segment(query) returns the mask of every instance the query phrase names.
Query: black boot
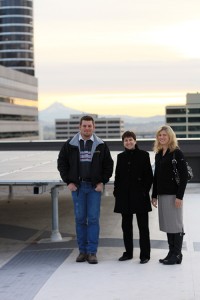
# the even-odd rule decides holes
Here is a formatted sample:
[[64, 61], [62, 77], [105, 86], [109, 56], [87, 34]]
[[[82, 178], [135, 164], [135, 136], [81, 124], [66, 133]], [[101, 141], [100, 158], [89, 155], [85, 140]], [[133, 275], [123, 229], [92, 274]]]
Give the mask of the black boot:
[[178, 254], [177, 255], [173, 253], [171, 257], [167, 260], [164, 260], [163, 263], [164, 265], [168, 265], [181, 264], [182, 260], [182, 253]]
[[174, 235], [176, 234], [167, 233], [168, 244], [169, 246], [169, 251], [166, 257], [162, 259], [159, 259], [159, 262], [162, 263], [166, 260], [167, 260], [172, 256], [174, 249]]
[[174, 249], [173, 253], [169, 259], [163, 261], [163, 264], [168, 265], [181, 264], [183, 255], [182, 256], [181, 249], [182, 251], [183, 237], [184, 233], [182, 232], [180, 233], [174, 234]]

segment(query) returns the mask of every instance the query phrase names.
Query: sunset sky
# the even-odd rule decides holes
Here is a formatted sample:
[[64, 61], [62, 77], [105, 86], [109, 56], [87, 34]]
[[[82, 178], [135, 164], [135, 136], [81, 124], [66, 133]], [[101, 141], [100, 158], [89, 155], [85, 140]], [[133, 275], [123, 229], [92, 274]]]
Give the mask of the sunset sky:
[[186, 98], [186, 93], [195, 93], [200, 91], [200, 0], [194, 0], [150, 0], [72, 0], [34, 0], [34, 30], [35, 52], [35, 64], [36, 76], [39, 82], [39, 109], [44, 109], [56, 101], [65, 104], [66, 106], [91, 113], [106, 114], [124, 114], [136, 116], [150, 116], [158, 114], [164, 114], [165, 105], [185, 104]]

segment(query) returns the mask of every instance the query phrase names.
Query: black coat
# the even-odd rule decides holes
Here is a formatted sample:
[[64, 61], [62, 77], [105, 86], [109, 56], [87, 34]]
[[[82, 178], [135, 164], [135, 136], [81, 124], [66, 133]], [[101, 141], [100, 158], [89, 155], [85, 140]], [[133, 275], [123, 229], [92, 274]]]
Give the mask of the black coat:
[[180, 183], [179, 187], [176, 183], [174, 176], [172, 161], [173, 157], [173, 152], [169, 152], [169, 148], [163, 157], [162, 155], [162, 151], [158, 152], [155, 157], [155, 169], [153, 185], [153, 189], [152, 196], [153, 198], [157, 198], [158, 195], [176, 195], [176, 198], [181, 199], [183, 199], [184, 194], [187, 183], [187, 168], [183, 153], [180, 149], [176, 149], [175, 152], [175, 157], [177, 161], [177, 168], [179, 172], [180, 178]]
[[[79, 175], [79, 164], [80, 160], [79, 149], [77, 146], [70, 145], [70, 140], [66, 141], [60, 151], [57, 162], [57, 166], [61, 176], [62, 180], [68, 184], [71, 183], [78, 185], [80, 184]], [[110, 177], [112, 176], [113, 168], [113, 161], [111, 157], [109, 149], [106, 143], [102, 143], [97, 146], [93, 155], [91, 166], [91, 181], [94, 186], [98, 183], [101, 182], [104, 184], [108, 182]]]
[[149, 153], [137, 148], [133, 150], [126, 150], [118, 155], [115, 175], [114, 188], [115, 203], [114, 212], [119, 213], [138, 213], [147, 212], [152, 210], [150, 201], [149, 192], [152, 184], [153, 178], [152, 170], [150, 162]]

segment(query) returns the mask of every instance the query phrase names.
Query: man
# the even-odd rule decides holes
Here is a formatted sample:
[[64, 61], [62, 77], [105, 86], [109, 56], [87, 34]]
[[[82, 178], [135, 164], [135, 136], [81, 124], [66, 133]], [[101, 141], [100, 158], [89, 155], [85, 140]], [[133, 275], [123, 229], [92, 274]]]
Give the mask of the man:
[[76, 134], [73, 138], [66, 141], [61, 150], [58, 157], [58, 167], [62, 180], [67, 183], [69, 190], [71, 191], [74, 204], [77, 240], [80, 252], [75, 262], [83, 262], [87, 260], [89, 264], [97, 264], [98, 262], [96, 255], [98, 246], [100, 225], [99, 227], [101, 195], [103, 189], [103, 185], [107, 183], [112, 175], [113, 169], [113, 161], [111, 157], [110, 152], [106, 144], [98, 137], [94, 134], [95, 126], [93, 118], [90, 116], [83, 116], [80, 121], [80, 132]]

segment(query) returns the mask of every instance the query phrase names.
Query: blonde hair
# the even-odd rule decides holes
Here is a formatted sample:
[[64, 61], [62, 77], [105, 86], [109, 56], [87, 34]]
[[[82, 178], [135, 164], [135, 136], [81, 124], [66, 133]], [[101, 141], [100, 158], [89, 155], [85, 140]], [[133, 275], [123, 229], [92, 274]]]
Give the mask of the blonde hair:
[[158, 137], [161, 131], [165, 131], [167, 134], [169, 138], [168, 149], [169, 147], [170, 152], [174, 151], [175, 149], [179, 148], [178, 143], [175, 132], [173, 130], [169, 125], [163, 125], [157, 130], [156, 135], [156, 139], [154, 143], [154, 147], [153, 148], [154, 152], [158, 153], [163, 147], [162, 146], [159, 142]]

